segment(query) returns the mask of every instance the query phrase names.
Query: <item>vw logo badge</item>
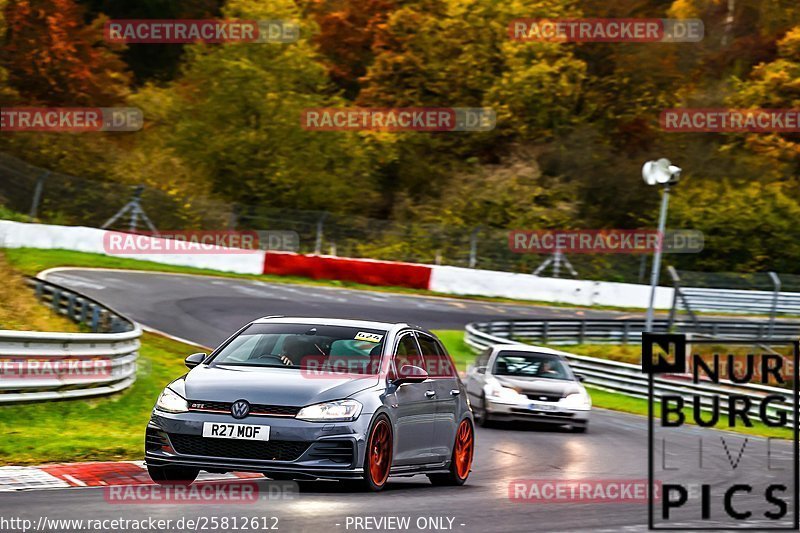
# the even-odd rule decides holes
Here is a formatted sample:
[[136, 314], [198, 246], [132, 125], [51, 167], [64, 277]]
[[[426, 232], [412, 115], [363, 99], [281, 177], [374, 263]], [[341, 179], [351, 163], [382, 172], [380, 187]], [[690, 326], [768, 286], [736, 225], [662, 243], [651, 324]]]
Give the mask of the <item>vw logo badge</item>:
[[238, 400], [232, 404], [231, 409], [231, 413], [234, 418], [239, 419], [245, 418], [249, 414], [250, 410], [250, 404], [245, 400]]

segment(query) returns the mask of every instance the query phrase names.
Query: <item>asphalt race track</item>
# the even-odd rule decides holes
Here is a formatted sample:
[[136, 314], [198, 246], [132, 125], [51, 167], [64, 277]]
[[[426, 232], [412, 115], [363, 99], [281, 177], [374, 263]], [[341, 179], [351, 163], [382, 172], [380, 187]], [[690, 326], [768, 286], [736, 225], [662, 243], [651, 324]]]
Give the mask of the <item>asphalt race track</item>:
[[535, 317], [564, 318], [603, 318], [631, 316], [612, 312], [553, 307], [537, 307], [515, 304], [504, 304], [449, 298], [396, 294], [383, 292], [272, 283], [241, 279], [134, 272], [72, 269], [52, 272], [47, 275], [48, 280], [82, 292], [145, 325], [208, 346], [216, 346], [243, 325], [254, 319], [270, 315], [323, 316], [413, 323], [431, 329], [460, 329], [469, 322], [484, 320]]
[[[288, 501], [264, 501], [248, 505], [205, 504], [201, 505], [119, 505], [105, 502], [103, 489], [83, 488], [0, 494], [0, 516], [31, 518], [35, 523], [41, 515], [50, 518], [117, 518], [278, 517], [278, 531], [365, 531], [352, 526], [352, 517], [383, 516], [411, 517], [411, 531], [518, 532], [543, 531], [646, 531], [648, 505], [641, 503], [551, 503], [511, 501], [508, 485], [515, 480], [533, 479], [542, 480], [647, 480], [647, 422], [641, 417], [595, 409], [588, 434], [521, 426], [477, 430], [473, 473], [464, 487], [434, 489], [424, 477], [393, 479], [382, 494], [348, 493], [335, 482], [301, 482], [298, 498]], [[47, 279], [82, 291], [149, 327], [205, 345], [215, 345], [247, 321], [263, 315], [280, 314], [335, 316], [415, 322], [431, 329], [456, 329], [471, 321], [497, 318], [582, 316], [591, 317], [625, 316], [613, 313], [526, 306], [373, 292], [262, 283], [252, 281], [175, 275], [73, 270], [50, 273]], [[745, 439], [739, 435], [687, 427], [670, 432], [670, 456], [695, 449], [701, 435], [710, 441], [724, 436], [737, 451]], [[724, 476], [727, 460], [718, 453], [705, 462], [711, 477]], [[750, 438], [745, 461], [765, 456], [766, 440]], [[772, 443], [772, 460], [786, 460], [791, 451], [788, 442]], [[417, 519], [445, 517], [444, 527], [417, 528]], [[761, 467], [746, 480], [755, 485], [774, 474]]]

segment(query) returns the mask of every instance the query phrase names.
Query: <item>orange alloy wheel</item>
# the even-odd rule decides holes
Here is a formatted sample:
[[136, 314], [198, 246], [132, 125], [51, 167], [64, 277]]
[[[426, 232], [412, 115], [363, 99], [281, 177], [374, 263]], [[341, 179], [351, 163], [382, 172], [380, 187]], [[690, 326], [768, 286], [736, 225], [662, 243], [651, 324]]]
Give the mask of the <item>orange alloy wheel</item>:
[[392, 443], [391, 430], [387, 420], [380, 418], [373, 428], [369, 443], [368, 451], [369, 469], [372, 480], [376, 486], [380, 487], [385, 483], [389, 475], [391, 465], [392, 453]]
[[457, 432], [454, 451], [455, 471], [460, 479], [464, 479], [468, 476], [473, 458], [474, 444], [474, 439], [472, 426], [468, 420], [463, 420], [460, 425]]

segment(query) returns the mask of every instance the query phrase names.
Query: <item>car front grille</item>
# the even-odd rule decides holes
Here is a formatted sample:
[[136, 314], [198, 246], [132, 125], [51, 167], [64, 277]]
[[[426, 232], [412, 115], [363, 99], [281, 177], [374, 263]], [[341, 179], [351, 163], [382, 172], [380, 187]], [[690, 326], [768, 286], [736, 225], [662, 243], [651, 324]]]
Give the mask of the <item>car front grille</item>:
[[353, 442], [349, 440], [326, 440], [314, 443], [309, 452], [308, 457], [315, 459], [326, 459], [338, 463], [349, 463], [353, 462], [354, 458]]
[[[293, 417], [300, 411], [301, 407], [276, 405], [256, 404], [251, 404], [249, 416], [270, 416]], [[218, 412], [230, 413], [232, 403], [228, 402], [205, 401], [197, 400], [189, 400], [189, 411], [195, 411]]]
[[145, 441], [145, 447], [146, 451], [156, 451], [162, 449], [162, 447], [170, 445], [169, 444], [164, 436], [164, 433], [160, 431], [153, 428], [148, 427], [146, 430]]
[[553, 402], [557, 402], [563, 397], [559, 395], [547, 394], [529, 392], [524, 394], [531, 400], [538, 401]]
[[252, 441], [229, 439], [208, 438], [196, 435], [174, 434], [169, 434], [169, 438], [176, 452], [180, 454], [237, 459], [244, 459], [282, 461], [293, 461], [299, 458], [309, 446], [310, 442], [298, 441]]

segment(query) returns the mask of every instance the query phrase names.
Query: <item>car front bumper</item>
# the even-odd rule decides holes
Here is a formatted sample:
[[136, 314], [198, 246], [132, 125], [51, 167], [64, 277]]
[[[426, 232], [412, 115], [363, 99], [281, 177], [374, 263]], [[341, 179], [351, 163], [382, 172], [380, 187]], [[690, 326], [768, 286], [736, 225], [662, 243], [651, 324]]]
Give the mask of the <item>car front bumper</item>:
[[583, 426], [588, 424], [590, 410], [576, 410], [566, 409], [555, 405], [553, 410], [535, 410], [530, 408], [531, 402], [510, 402], [487, 399], [486, 404], [487, 413], [492, 419], [512, 421], [526, 421], [549, 424]]
[[[288, 417], [267, 417], [253, 416], [240, 420], [224, 414], [193, 412], [172, 414], [154, 410], [147, 427], [145, 441], [145, 461], [148, 466], [185, 466], [213, 472], [242, 471], [283, 474], [318, 478], [341, 479], [362, 477], [365, 441], [372, 415], [363, 413], [355, 421], [322, 423], [303, 421]], [[202, 436], [204, 422], [262, 425], [270, 426], [270, 440], [261, 441], [209, 438]]]

